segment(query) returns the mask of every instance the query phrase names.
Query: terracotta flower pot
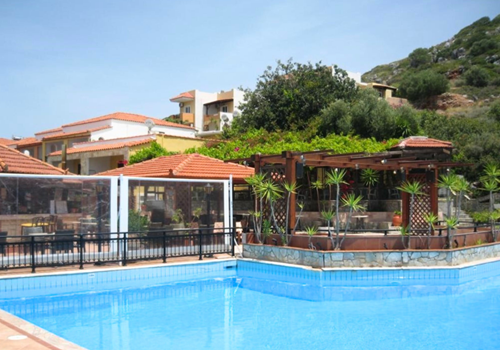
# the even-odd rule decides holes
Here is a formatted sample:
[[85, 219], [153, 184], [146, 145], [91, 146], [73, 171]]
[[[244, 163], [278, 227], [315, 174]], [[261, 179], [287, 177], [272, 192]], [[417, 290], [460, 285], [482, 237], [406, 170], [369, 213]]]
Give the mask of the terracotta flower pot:
[[392, 220], [392, 225], [397, 227], [400, 226], [401, 226], [402, 222], [402, 216], [400, 215], [394, 214]]

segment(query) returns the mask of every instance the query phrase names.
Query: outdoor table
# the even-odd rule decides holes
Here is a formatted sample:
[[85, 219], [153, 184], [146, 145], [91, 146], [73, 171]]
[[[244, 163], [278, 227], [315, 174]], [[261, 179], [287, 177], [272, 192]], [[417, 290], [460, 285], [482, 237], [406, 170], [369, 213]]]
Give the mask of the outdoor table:
[[368, 215], [355, 215], [357, 216], [352, 216], [352, 218], [356, 219], [356, 228], [359, 229], [364, 229], [365, 227], [365, 219], [368, 218]]

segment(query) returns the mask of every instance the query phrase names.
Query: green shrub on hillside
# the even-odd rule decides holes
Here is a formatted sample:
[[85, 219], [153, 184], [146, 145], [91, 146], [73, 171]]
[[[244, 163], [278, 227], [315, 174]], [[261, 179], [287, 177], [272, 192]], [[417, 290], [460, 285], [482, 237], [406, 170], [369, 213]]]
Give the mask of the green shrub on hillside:
[[428, 50], [423, 48], [418, 48], [413, 51], [413, 52], [409, 54], [410, 64], [410, 66], [416, 68], [431, 62], [431, 57]]
[[497, 42], [493, 39], [488, 38], [490, 39], [483, 39], [474, 43], [471, 47], [470, 52], [471, 56], [478, 56], [491, 50], [494, 50], [498, 48], [498, 46]]
[[485, 69], [478, 66], [473, 66], [464, 74], [465, 80], [467, 85], [478, 87], [484, 87], [488, 85], [489, 78], [489, 74], [488, 73]]
[[446, 77], [431, 70], [425, 70], [414, 74], [408, 73], [402, 80], [399, 88], [402, 95], [412, 102], [417, 102], [422, 101], [430, 97], [442, 94], [449, 90], [449, 83]]

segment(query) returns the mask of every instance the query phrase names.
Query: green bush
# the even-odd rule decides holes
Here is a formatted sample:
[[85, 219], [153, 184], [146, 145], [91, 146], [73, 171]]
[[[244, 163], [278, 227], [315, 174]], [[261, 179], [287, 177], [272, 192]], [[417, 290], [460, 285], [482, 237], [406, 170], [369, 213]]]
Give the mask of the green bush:
[[482, 40], [475, 42], [472, 46], [470, 50], [470, 54], [473, 56], [478, 56], [491, 50], [495, 50], [498, 46], [497, 42], [495, 40], [491, 39], [482, 39]]
[[488, 116], [498, 122], [500, 122], [500, 100], [497, 100], [491, 104], [488, 112]]
[[404, 76], [399, 87], [401, 94], [413, 102], [421, 101], [433, 96], [439, 95], [448, 91], [449, 89], [449, 83], [445, 76], [437, 73], [431, 70], [425, 70], [415, 74], [408, 74]]
[[176, 152], [170, 152], [168, 151], [156, 142], [152, 142], [150, 146], [142, 149], [137, 152], [130, 157], [128, 165], [130, 165], [148, 160], [162, 156], [166, 156], [176, 154]]
[[465, 80], [467, 85], [478, 87], [484, 87], [488, 85], [489, 77], [488, 73], [485, 69], [478, 66], [473, 66], [464, 74]]
[[409, 54], [410, 64], [410, 66], [416, 68], [431, 62], [431, 58], [427, 49], [422, 48], [418, 48], [413, 51], [413, 52]]

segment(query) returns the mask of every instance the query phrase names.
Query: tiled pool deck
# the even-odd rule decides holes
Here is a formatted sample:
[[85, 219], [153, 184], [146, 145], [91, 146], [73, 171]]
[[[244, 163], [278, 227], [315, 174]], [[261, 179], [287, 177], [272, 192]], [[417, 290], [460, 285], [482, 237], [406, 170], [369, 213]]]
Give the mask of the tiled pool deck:
[[[493, 269], [498, 269], [500, 258], [495, 258], [452, 267], [424, 268], [420, 267], [392, 268], [335, 268], [315, 269], [308, 267], [268, 262], [259, 262], [248, 259], [239, 259], [238, 268], [243, 276], [248, 273], [255, 277], [261, 275], [265, 278], [324, 286], [336, 286], [371, 285], [395, 280], [398, 285], [417, 284], [421, 280], [429, 284], [451, 285], [471, 281], [489, 273]], [[132, 283], [146, 278], [177, 279], [187, 278], [201, 272], [213, 272], [215, 277], [220, 270], [236, 265], [236, 259], [226, 256], [226, 260], [219, 258], [199, 261], [192, 258], [172, 259], [167, 265], [154, 262], [135, 264], [126, 267], [112, 266], [100, 266], [95, 268], [82, 270], [66, 268], [59, 268], [54, 274], [54, 268], [40, 269], [36, 275], [18, 270], [10, 273], [0, 273], [0, 278], [13, 279], [3, 286], [3, 293], [14, 293], [19, 290], [28, 295], [32, 287], [36, 293], [40, 283], [22, 282], [27, 277], [51, 277], [39, 280], [49, 292], [53, 288], [59, 288], [63, 284], [65, 289], [78, 288], [82, 284], [105, 285], [109, 283]], [[15, 350], [28, 349], [32, 350], [45, 349], [78, 350], [82, 348], [4, 311], [0, 310], [0, 350]], [[10, 340], [9, 336], [25, 336], [20, 340]], [[216, 263], [203, 267], [197, 264]], [[157, 269], [169, 265], [172, 269]], [[117, 274], [112, 271], [129, 271]], [[490, 262], [499, 262], [495, 264], [486, 264]]]

